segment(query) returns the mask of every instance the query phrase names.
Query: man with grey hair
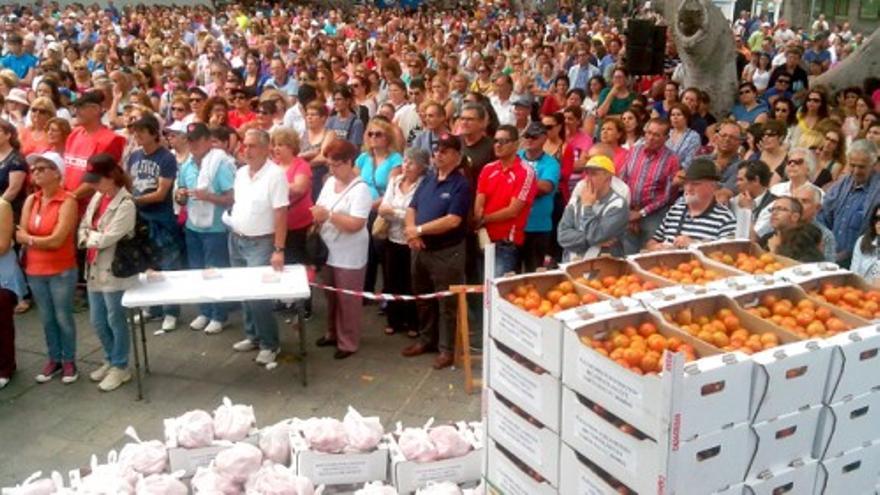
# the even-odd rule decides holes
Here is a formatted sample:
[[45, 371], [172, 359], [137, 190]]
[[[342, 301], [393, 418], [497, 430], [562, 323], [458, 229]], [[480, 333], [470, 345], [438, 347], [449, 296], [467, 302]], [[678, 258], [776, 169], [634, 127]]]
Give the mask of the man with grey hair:
[[821, 249], [826, 260], [833, 262], [836, 260], [836, 242], [833, 233], [824, 225], [816, 220], [817, 215], [822, 203], [822, 196], [819, 190], [812, 188], [800, 188], [793, 193], [793, 197], [799, 200], [802, 206], [802, 214], [801, 219], [802, 223], [809, 223], [817, 227], [822, 232], [822, 244]]
[[877, 162], [878, 151], [874, 144], [863, 138], [854, 142], [849, 148], [847, 156], [851, 174], [838, 180], [826, 194], [818, 217], [820, 222], [832, 231], [836, 240], [837, 250], [835, 261], [842, 267], [849, 267], [855, 242], [860, 235], [871, 206], [877, 203], [880, 186], [880, 176], [873, 170]]
[[[289, 204], [288, 186], [284, 171], [269, 159], [270, 149], [269, 133], [259, 129], [250, 129], [244, 135], [243, 142], [245, 165], [236, 171], [233, 189], [234, 193], [234, 203], [226, 221], [231, 231], [229, 239], [230, 262], [232, 267], [271, 266], [278, 271], [282, 270], [284, 263], [284, 253], [287, 231], [287, 208]], [[273, 303], [267, 300], [243, 302], [245, 339], [233, 345], [233, 349], [240, 352], [260, 350], [255, 360], [258, 364], [267, 365], [274, 362], [280, 349], [277, 322], [272, 312]]]

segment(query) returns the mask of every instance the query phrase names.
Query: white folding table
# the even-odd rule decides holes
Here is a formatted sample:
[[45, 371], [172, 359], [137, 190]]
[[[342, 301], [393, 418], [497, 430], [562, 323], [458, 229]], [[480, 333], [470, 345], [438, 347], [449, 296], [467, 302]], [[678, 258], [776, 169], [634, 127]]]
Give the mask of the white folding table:
[[[186, 270], [157, 272], [149, 276], [141, 273], [138, 285], [126, 291], [121, 304], [127, 308], [132, 338], [138, 399], [143, 399], [142, 381], [136, 327], [140, 328], [140, 340], [143, 354], [145, 374], [150, 373], [145, 324], [142, 311], [146, 307], [177, 304], [184, 305], [207, 303], [223, 303], [262, 300], [289, 300], [306, 299], [311, 296], [305, 265], [286, 265], [282, 272], [276, 272], [269, 266], [225, 268], [205, 270]], [[307, 387], [304, 312], [303, 305], [294, 305], [297, 309], [297, 323], [299, 342], [297, 356], [299, 360], [302, 384]], [[139, 314], [139, 324], [135, 324], [135, 314]]]

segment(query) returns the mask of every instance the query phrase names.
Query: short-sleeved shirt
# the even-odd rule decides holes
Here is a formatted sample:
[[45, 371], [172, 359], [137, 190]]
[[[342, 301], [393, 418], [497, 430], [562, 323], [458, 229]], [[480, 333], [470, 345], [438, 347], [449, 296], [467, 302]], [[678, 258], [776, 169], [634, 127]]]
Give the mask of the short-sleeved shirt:
[[742, 104], [736, 104], [733, 108], [731, 112], [732, 115], [737, 122], [743, 122], [754, 123], [758, 116], [764, 113], [768, 113], [769, 109], [763, 102], [759, 102], [755, 107], [750, 110], [745, 108]]
[[293, 161], [286, 169], [286, 176], [288, 184], [293, 182], [297, 175], [306, 175], [308, 187], [304, 195], [295, 200], [291, 200], [288, 210], [287, 224], [289, 230], [297, 230], [305, 228], [312, 224], [313, 218], [310, 209], [313, 206], [311, 186], [312, 182], [312, 172], [311, 167], [308, 162], [296, 156]]
[[543, 180], [552, 183], [553, 188], [551, 192], [540, 196], [536, 196], [530, 211], [525, 228], [525, 232], [550, 232], [553, 226], [552, 215], [554, 204], [554, 196], [559, 186], [560, 174], [560, 164], [555, 158], [546, 153], [542, 153], [540, 157], [534, 161], [528, 159], [524, 150], [520, 150], [519, 155], [524, 164], [532, 168], [536, 175], [536, 181]]
[[684, 198], [680, 198], [668, 211], [652, 238], [658, 242], [672, 243], [678, 236], [683, 235], [698, 241], [709, 241], [734, 237], [736, 224], [736, 217], [727, 207], [714, 202], [703, 212], [695, 217], [691, 216]]
[[[611, 115], [619, 115], [629, 108], [636, 95], [631, 90], [626, 98], [620, 98], [614, 97], [609, 107], [608, 114]], [[604, 102], [604, 101], [608, 96], [610, 92], [610, 88], [604, 88], [600, 93], [598, 100], [600, 107]]]
[[[210, 184], [210, 193], [215, 194], [223, 194], [232, 189], [234, 185], [235, 169], [230, 157], [228, 163], [219, 165]], [[178, 187], [193, 190], [198, 188], [199, 167], [191, 156], [181, 165], [178, 180]], [[212, 224], [208, 227], [199, 227], [193, 224], [189, 217], [186, 222], [186, 228], [199, 233], [222, 233], [228, 231], [222, 220], [222, 215], [226, 208], [215, 204]], [[194, 201], [193, 197], [189, 198], [188, 203]]]
[[[177, 177], [177, 162], [174, 154], [164, 147], [160, 147], [152, 153], [148, 155], [141, 149], [132, 153], [128, 160], [128, 172], [132, 180], [132, 194], [135, 198], [158, 191], [160, 179], [168, 179], [172, 181]], [[158, 218], [173, 217], [172, 191], [170, 187], [165, 197], [161, 202], [139, 205], [137, 210], [147, 218]]]
[[485, 136], [469, 147], [463, 142], [462, 152], [470, 161], [472, 169], [470, 174], [474, 177], [479, 177], [484, 166], [494, 161], [495, 157], [493, 146], [493, 140], [490, 136]]
[[17, 56], [10, 53], [0, 58], [0, 65], [5, 68], [13, 71], [19, 79], [25, 78], [30, 69], [36, 67], [39, 62], [38, 58], [31, 54], [23, 53]]
[[[13, 150], [2, 160], [0, 160], [0, 194], [8, 189], [10, 181], [9, 178], [11, 173], [16, 172], [28, 173], [28, 167], [24, 158], [19, 152]], [[15, 198], [10, 201], [14, 212], [20, 213], [27, 191], [27, 187], [22, 187]]]
[[466, 232], [466, 222], [471, 206], [472, 193], [469, 181], [463, 169], [459, 167], [442, 181], [438, 177], [436, 173], [427, 174], [416, 191], [409, 206], [415, 210], [415, 224], [420, 225], [443, 217], [450, 214], [460, 216], [463, 220], [458, 227], [442, 234], [430, 235], [422, 235], [427, 250], [434, 250], [446, 248], [454, 245], [464, 239]]
[[240, 168], [236, 171], [234, 184], [234, 202], [230, 215], [230, 224], [234, 232], [247, 236], [263, 236], [273, 234], [275, 230], [274, 223], [274, 211], [279, 208], [286, 208], [289, 204], [289, 190], [283, 170], [272, 162], [268, 160], [252, 177], [250, 173], [251, 166], [247, 165]]
[[[343, 232], [333, 226], [331, 222], [325, 221], [321, 227], [321, 237], [327, 245], [329, 254], [327, 264], [334, 267], [349, 269], [360, 269], [366, 265], [370, 240], [366, 224], [356, 232]], [[363, 219], [368, 217], [372, 207], [372, 198], [368, 187], [361, 181], [355, 184], [349, 184], [350, 188], [347, 192], [344, 187], [339, 192], [335, 191], [336, 183], [336, 178], [331, 176], [326, 181], [317, 200], [316, 204], [324, 207], [331, 211]]]
[[375, 200], [383, 196], [389, 182], [389, 178], [393, 169], [402, 165], [403, 159], [401, 153], [393, 152], [389, 155], [378, 166], [374, 166], [372, 154], [365, 152], [356, 158], [355, 165], [360, 171], [361, 177], [370, 189], [373, 199]]
[[[100, 153], [109, 153], [117, 162], [121, 161], [126, 142], [125, 138], [115, 133], [107, 127], [101, 127], [91, 134], [82, 127], [78, 125], [67, 138], [64, 155], [65, 170], [64, 175], [64, 187], [69, 191], [74, 192], [81, 184], [89, 158]], [[80, 199], [80, 213], [84, 213], [89, 197]]]
[[485, 166], [481, 172], [478, 180], [477, 193], [485, 195], [484, 216], [493, 213], [509, 206], [513, 199], [519, 199], [527, 204], [515, 218], [484, 224], [491, 241], [509, 241], [520, 246], [524, 240], [524, 230], [537, 189], [537, 184], [534, 170], [522, 163], [520, 159], [516, 157], [514, 164], [506, 169], [499, 160]]

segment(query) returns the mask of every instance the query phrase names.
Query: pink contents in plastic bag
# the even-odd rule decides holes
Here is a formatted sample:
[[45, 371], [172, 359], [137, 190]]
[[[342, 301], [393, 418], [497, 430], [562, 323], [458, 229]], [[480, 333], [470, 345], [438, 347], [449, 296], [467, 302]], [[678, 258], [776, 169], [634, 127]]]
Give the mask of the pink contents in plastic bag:
[[312, 418], [302, 423], [302, 432], [311, 449], [319, 452], [328, 453], [339, 453], [343, 451], [347, 444], [347, 437], [342, 422], [333, 418]]
[[398, 443], [403, 454], [408, 460], [421, 463], [434, 461], [438, 459], [438, 453], [436, 448], [427, 431], [423, 428], [405, 428], [401, 434]]
[[314, 487], [311, 481], [307, 478], [295, 475], [291, 469], [268, 461], [248, 479], [245, 485], [245, 492], [248, 494], [259, 495], [313, 495], [314, 491]]
[[185, 484], [175, 477], [169, 474], [155, 474], [140, 479], [136, 485], [136, 495], [188, 495], [189, 491]]
[[259, 448], [248, 443], [237, 443], [231, 447], [220, 452], [215, 459], [215, 467], [218, 472], [238, 483], [244, 483], [249, 477], [261, 467], [263, 455]]
[[227, 398], [223, 398], [223, 404], [214, 411], [213, 428], [215, 438], [222, 440], [237, 441], [244, 440], [248, 435], [256, 422], [253, 407], [239, 404], [234, 404]]
[[194, 494], [215, 495], [239, 495], [242, 491], [241, 484], [237, 483], [232, 479], [217, 471], [215, 466], [197, 468], [190, 484]]
[[177, 435], [178, 445], [185, 448], [197, 448], [210, 446], [214, 439], [213, 420], [210, 414], [202, 410], [194, 410], [184, 414], [177, 419], [178, 428]]
[[343, 420], [343, 424], [347, 439], [349, 450], [361, 452], [366, 452], [375, 449], [384, 434], [384, 429], [378, 417], [364, 417], [358, 413], [355, 409], [349, 406], [348, 411]]
[[453, 426], [449, 425], [440, 425], [429, 430], [428, 434], [437, 449], [438, 459], [458, 458], [465, 455], [471, 450], [471, 446], [461, 434], [459, 430]]
[[290, 432], [291, 428], [288, 422], [282, 422], [264, 429], [261, 433], [259, 442], [259, 446], [263, 453], [265, 458], [279, 464], [286, 465], [290, 464]]

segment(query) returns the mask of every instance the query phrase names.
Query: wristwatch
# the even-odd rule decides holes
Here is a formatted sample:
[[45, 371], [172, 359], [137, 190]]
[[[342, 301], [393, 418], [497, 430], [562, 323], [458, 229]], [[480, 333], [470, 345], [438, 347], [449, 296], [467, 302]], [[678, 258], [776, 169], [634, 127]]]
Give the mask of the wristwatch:
[[647, 212], [645, 208], [641, 208], [643, 209], [639, 210], [639, 215], [640, 213], [641, 218], [645, 218], [647, 216]]
[[284, 247], [276, 247], [278, 246], [274, 247], [274, 253], [283, 253], [284, 251]]
[[423, 226], [417, 226], [416, 230], [417, 232], [417, 234], [421, 235], [423, 230], [422, 227]]

